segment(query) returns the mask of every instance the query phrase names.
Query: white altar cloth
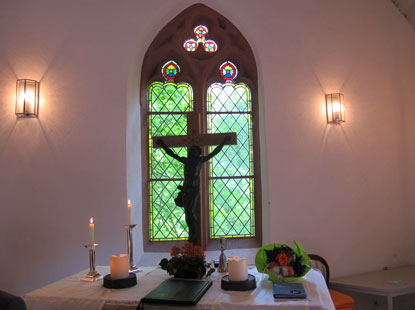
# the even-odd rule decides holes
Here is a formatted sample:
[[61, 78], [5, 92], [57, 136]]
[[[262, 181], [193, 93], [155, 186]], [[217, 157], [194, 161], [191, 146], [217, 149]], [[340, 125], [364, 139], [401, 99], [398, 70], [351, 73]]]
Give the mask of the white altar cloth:
[[[153, 267], [143, 267], [143, 272], [137, 273], [138, 284], [132, 288], [120, 289], [107, 289], [102, 286], [102, 281], [92, 282], [79, 281], [85, 275], [87, 270], [68, 277], [29, 293], [23, 297], [29, 310], [100, 310], [106, 305], [130, 306], [137, 307], [141, 298], [158, 286], [161, 282], [169, 277], [166, 271]], [[274, 300], [272, 293], [272, 283], [267, 280], [265, 275], [258, 273], [255, 267], [250, 267], [249, 272], [257, 278], [257, 288], [251, 291], [242, 292], [221, 290], [220, 279], [225, 274], [214, 273], [211, 277], [213, 284], [197, 305], [185, 309], [210, 310], [249, 310], [253, 309], [258, 310], [278, 309], [291, 310], [335, 310], [324, 279], [319, 272], [311, 269], [302, 280], [307, 293], [307, 300]], [[165, 305], [151, 305], [145, 304], [145, 309], [166, 309]], [[109, 274], [109, 267], [98, 266], [97, 271], [104, 275]], [[169, 307], [170, 310], [177, 307]]]

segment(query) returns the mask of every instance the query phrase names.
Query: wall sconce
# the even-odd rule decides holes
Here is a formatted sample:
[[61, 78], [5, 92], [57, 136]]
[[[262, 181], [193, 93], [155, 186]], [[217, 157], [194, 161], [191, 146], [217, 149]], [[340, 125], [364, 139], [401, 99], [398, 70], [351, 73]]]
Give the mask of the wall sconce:
[[16, 85], [16, 107], [15, 112], [17, 116], [30, 116], [37, 117], [38, 113], [39, 99], [39, 84], [36, 80], [26, 79], [18, 79]]
[[326, 99], [327, 123], [338, 123], [345, 122], [344, 101], [344, 95], [340, 93], [334, 93], [332, 94], [326, 94]]

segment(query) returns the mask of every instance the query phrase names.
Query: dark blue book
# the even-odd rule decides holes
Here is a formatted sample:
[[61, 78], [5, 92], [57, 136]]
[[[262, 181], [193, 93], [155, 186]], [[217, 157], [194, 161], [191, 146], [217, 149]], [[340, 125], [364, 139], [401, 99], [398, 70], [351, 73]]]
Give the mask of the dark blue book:
[[307, 296], [303, 283], [299, 282], [274, 282], [273, 285], [273, 294], [275, 299], [305, 299]]

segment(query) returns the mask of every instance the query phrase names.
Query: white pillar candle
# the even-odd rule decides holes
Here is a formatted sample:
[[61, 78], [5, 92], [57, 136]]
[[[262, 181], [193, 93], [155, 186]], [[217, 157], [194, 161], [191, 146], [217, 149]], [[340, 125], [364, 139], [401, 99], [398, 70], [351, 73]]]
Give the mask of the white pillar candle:
[[130, 225], [131, 225], [131, 213], [132, 205], [130, 200], [128, 200], [128, 211], [127, 224]]
[[119, 257], [113, 254], [110, 258], [110, 270], [111, 278], [112, 280], [123, 279], [128, 278], [129, 274], [129, 264], [128, 255], [126, 254], [121, 254]]
[[89, 244], [92, 245], [94, 244], [94, 224], [92, 216], [90, 219], [89, 226]]
[[247, 259], [245, 258], [240, 258], [237, 256], [230, 256], [228, 259], [228, 264], [229, 280], [232, 281], [244, 281], [248, 279], [248, 266]]

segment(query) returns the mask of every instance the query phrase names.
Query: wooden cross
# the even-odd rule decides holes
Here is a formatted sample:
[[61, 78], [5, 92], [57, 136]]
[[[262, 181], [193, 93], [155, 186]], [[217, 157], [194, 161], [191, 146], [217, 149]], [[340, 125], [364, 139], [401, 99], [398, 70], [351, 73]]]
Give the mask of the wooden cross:
[[169, 147], [183, 147], [200, 146], [204, 146], [219, 145], [223, 141], [226, 136], [230, 136], [231, 138], [230, 142], [226, 143], [228, 145], [237, 145], [237, 134], [234, 132], [227, 133], [205, 134], [201, 134], [201, 117], [200, 113], [194, 112], [188, 112], [187, 115], [187, 135], [165, 136], [161, 136], [153, 137], [153, 148], [161, 148], [156, 142], [157, 138], [163, 140], [165, 144]]

